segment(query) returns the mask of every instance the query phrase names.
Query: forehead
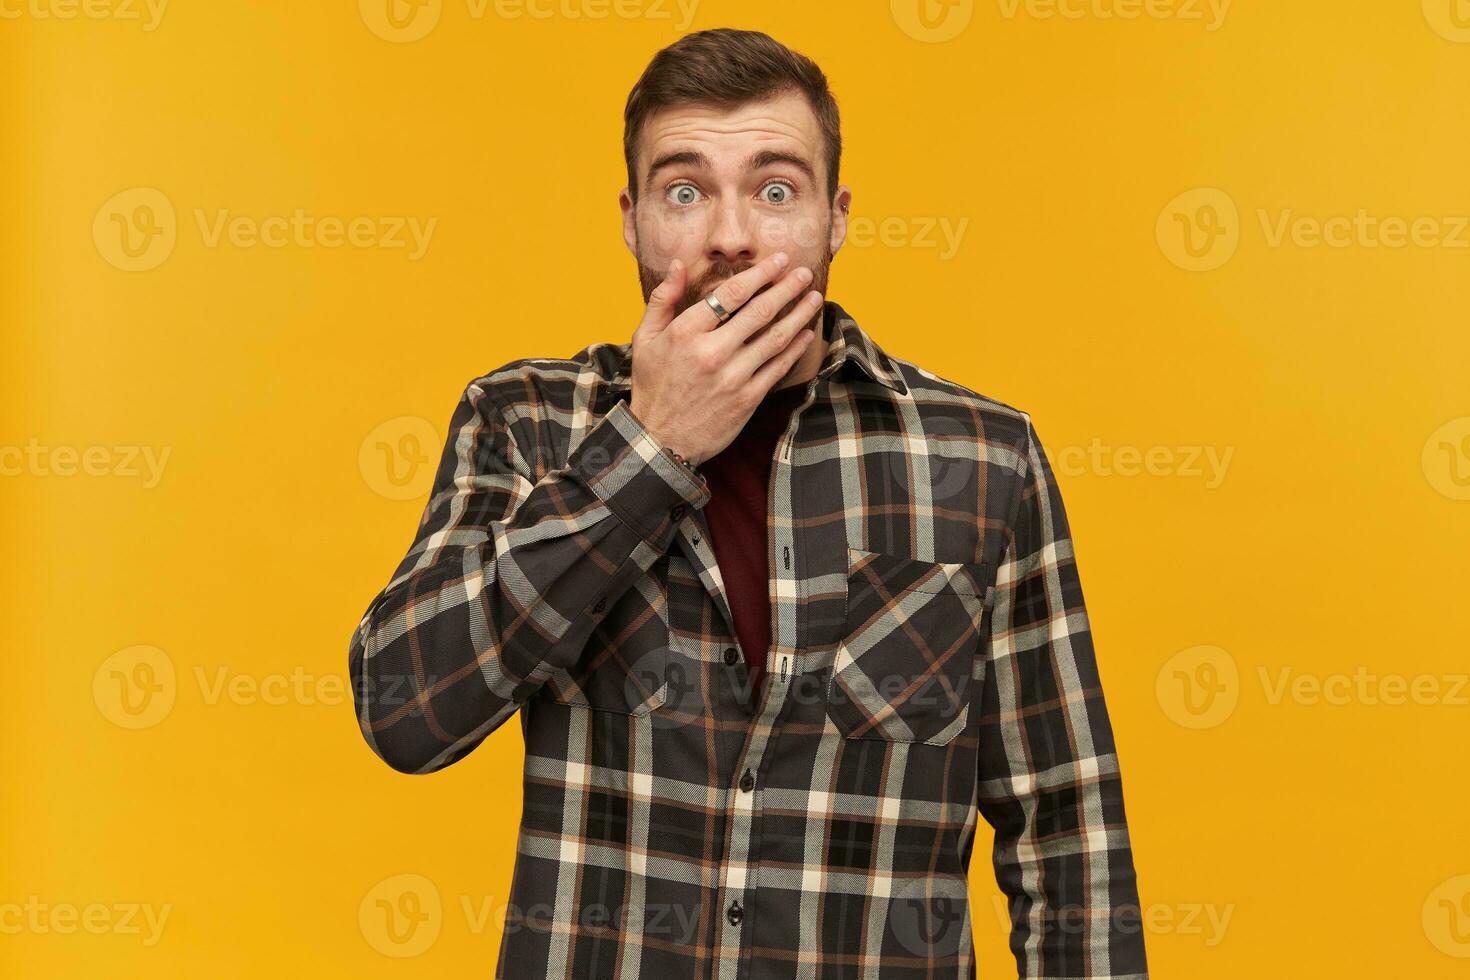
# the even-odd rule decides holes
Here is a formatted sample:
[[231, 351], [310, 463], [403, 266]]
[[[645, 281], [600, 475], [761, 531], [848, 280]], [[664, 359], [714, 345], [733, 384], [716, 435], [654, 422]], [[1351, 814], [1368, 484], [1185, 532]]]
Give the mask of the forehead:
[[681, 149], [699, 149], [718, 163], [721, 157], [743, 159], [752, 149], [792, 151], [806, 157], [818, 172], [822, 173], [821, 134], [815, 114], [802, 94], [792, 91], [763, 100], [750, 102], [727, 109], [688, 104], [664, 107], [647, 120], [639, 137], [637, 156], [638, 173], [644, 174], [655, 156]]

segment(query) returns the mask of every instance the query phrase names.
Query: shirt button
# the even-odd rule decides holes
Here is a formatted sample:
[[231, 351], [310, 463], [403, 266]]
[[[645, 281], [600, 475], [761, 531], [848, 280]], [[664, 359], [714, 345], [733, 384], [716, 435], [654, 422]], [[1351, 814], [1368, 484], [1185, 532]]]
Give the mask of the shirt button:
[[731, 925], [738, 926], [743, 918], [743, 910], [738, 900], [732, 903], [727, 912], [727, 919]]
[[732, 666], [738, 662], [738, 652], [733, 646], [725, 649], [723, 656], [723, 660], [726, 665]]
[[605, 596], [598, 599], [592, 608], [592, 612], [597, 613], [601, 613], [605, 608], [607, 604], [607, 600]]
[[755, 780], [753, 775], [748, 768], [744, 773], [739, 783], [739, 788], [744, 792], [750, 792], [753, 788], [755, 784]]
[[674, 506], [671, 511], [671, 516], [675, 522], [682, 520], [685, 515], [687, 507], [683, 502]]

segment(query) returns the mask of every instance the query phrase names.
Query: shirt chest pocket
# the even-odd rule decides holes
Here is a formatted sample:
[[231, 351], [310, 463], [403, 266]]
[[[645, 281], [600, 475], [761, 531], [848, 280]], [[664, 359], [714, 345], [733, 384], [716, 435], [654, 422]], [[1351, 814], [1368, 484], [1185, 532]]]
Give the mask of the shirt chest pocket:
[[631, 715], [645, 715], [662, 705], [667, 695], [670, 654], [670, 632], [667, 582], [655, 571], [641, 576], [615, 603], [611, 603], [590, 636], [576, 665], [569, 670], [553, 672], [546, 681], [545, 692], [559, 703]]
[[983, 563], [940, 562], [849, 548], [847, 554], [847, 589], [843, 631], [827, 687], [826, 705], [829, 718], [846, 737], [945, 745], [964, 729], [968, 718], [985, 606], [986, 578]]

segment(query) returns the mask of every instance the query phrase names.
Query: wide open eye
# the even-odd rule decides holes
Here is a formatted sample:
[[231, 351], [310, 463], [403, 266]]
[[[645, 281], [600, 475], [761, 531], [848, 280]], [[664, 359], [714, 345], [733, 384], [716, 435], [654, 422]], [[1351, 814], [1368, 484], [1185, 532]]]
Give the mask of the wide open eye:
[[787, 204], [794, 195], [794, 190], [790, 184], [783, 181], [774, 181], [761, 188], [761, 196], [768, 204], [783, 205]]
[[686, 182], [669, 186], [667, 193], [668, 197], [673, 203], [683, 206], [691, 204], [698, 200], [700, 191], [693, 185]]

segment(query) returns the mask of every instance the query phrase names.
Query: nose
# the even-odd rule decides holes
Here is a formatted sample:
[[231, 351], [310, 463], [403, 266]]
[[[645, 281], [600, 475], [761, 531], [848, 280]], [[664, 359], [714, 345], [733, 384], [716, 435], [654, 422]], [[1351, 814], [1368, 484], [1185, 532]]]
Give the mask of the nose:
[[758, 250], [758, 243], [753, 232], [753, 225], [739, 202], [732, 202], [719, 208], [711, 225], [707, 243], [706, 258], [711, 262], [722, 261], [742, 268], [755, 263]]

